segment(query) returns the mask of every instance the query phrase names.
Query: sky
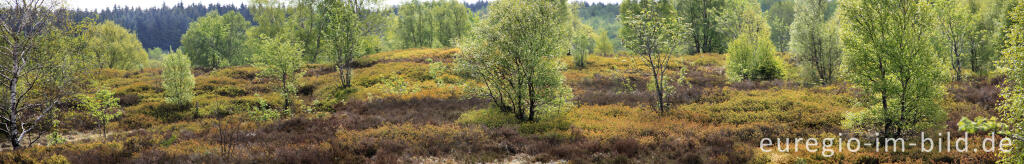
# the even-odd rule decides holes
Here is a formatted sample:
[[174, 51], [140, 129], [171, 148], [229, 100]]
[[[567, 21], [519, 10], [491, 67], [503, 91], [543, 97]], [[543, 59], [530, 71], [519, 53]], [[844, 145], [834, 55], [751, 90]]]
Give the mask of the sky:
[[[115, 6], [127, 6], [147, 8], [154, 7], [158, 7], [166, 4], [169, 6], [181, 2], [187, 4], [199, 3], [206, 4], [233, 4], [237, 5], [246, 3], [250, 0], [67, 0], [70, 8], [89, 9], [101, 9]], [[569, 1], [592, 2], [615, 3], [621, 2], [621, 0], [571, 0]], [[384, 3], [389, 5], [398, 4], [410, 0], [385, 0]], [[458, 0], [465, 2], [475, 2], [480, 0]]]

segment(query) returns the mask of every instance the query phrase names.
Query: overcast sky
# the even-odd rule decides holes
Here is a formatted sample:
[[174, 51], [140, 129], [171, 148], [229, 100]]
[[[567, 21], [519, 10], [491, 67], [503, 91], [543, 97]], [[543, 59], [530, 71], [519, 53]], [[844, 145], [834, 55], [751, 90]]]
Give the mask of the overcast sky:
[[[250, 0], [67, 0], [70, 8], [95, 9], [101, 9], [115, 6], [127, 6], [148, 8], [162, 6], [163, 4], [172, 5], [181, 2], [187, 4], [199, 3], [206, 4], [217, 4], [215, 3], [224, 4], [245, 4]], [[569, 0], [572, 1], [598, 2], [611, 3], [617, 3], [622, 1], [620, 0]], [[385, 0], [385, 4], [397, 4], [410, 0]], [[465, 2], [475, 2], [480, 0], [459, 0]]]

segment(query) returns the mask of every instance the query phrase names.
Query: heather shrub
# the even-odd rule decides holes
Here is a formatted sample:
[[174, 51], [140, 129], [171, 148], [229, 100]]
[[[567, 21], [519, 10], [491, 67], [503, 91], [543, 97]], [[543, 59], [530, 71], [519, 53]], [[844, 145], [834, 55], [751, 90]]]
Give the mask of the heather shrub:
[[429, 59], [434, 60], [451, 59], [454, 54], [459, 52], [459, 49], [410, 49], [390, 51], [372, 54], [359, 58], [354, 61], [357, 65], [367, 66], [385, 62], [425, 62]]
[[313, 92], [313, 96], [323, 99], [332, 101], [343, 100], [347, 99], [350, 95], [358, 91], [357, 87], [345, 87], [338, 83], [328, 84], [325, 86], [320, 87]]
[[384, 63], [365, 68], [356, 69], [353, 81], [354, 85], [365, 87], [369, 87], [382, 82], [386, 79], [390, 78], [390, 76], [399, 75], [403, 76], [412, 80], [421, 81], [431, 79], [431, 77], [428, 71], [428, 64], [404, 62], [396, 62], [394, 63]]
[[244, 67], [238, 66], [240, 67], [230, 67], [217, 69], [214, 71], [210, 72], [205, 76], [212, 77], [222, 77], [226, 78], [237, 79], [250, 80], [255, 79], [260, 71], [258, 68], [252, 67]]
[[505, 112], [501, 112], [492, 108], [484, 108], [465, 112], [454, 122], [464, 124], [476, 124], [494, 128], [504, 127], [506, 126], [517, 127], [520, 133], [533, 134], [539, 134], [559, 136], [559, 135], [565, 135], [558, 132], [563, 132], [569, 129], [572, 125], [563, 113], [548, 113], [540, 114], [539, 120], [531, 121], [524, 121], [517, 118], [512, 114]]
[[697, 66], [707, 66], [709, 67], [714, 66], [723, 67], [726, 60], [726, 55], [720, 54], [699, 53], [701, 54], [696, 54], [683, 57], [683, 60], [692, 63], [692, 65]]

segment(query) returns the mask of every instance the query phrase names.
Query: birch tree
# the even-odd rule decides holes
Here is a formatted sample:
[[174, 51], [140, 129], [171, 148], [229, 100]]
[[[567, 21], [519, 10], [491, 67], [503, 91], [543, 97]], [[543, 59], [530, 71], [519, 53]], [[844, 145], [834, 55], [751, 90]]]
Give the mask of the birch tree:
[[5, 99], [0, 105], [0, 118], [2, 122], [1, 130], [14, 149], [21, 149], [24, 144], [31, 145], [37, 141], [43, 132], [54, 115], [59, 112], [60, 104], [69, 102], [72, 95], [83, 85], [79, 79], [84, 65], [82, 56], [74, 54], [82, 50], [84, 40], [81, 34], [87, 23], [77, 23], [71, 20], [70, 15], [59, 0], [20, 0], [0, 2], [6, 8], [0, 11], [0, 45], [0, 85], [0, 96]]
[[516, 118], [522, 121], [532, 121], [537, 119], [537, 113], [562, 109], [571, 97], [570, 88], [564, 85], [564, 78], [560, 71], [565, 67], [556, 58], [567, 53], [569, 46], [569, 15], [566, 0], [501, 0], [492, 3], [489, 7], [489, 13], [474, 28], [468, 38], [458, 41], [459, 46], [462, 51], [457, 60], [461, 69], [469, 73], [471, 78], [484, 83], [488, 94], [494, 104], [500, 111], [514, 114]]
[[669, 105], [665, 103], [666, 91], [666, 82], [665, 75], [668, 69], [667, 67], [672, 57], [671, 53], [679, 53], [682, 48], [680, 45], [685, 42], [687, 37], [685, 34], [689, 32], [689, 27], [683, 23], [681, 18], [677, 17], [674, 10], [667, 1], [637, 0], [624, 0], [622, 3], [621, 14], [619, 18], [623, 25], [620, 32], [623, 44], [635, 54], [642, 59], [643, 65], [647, 66], [650, 70], [651, 79], [655, 87], [656, 102], [652, 102], [652, 107], [657, 111], [661, 113], [667, 112]]
[[161, 73], [162, 79], [161, 85], [164, 89], [163, 93], [165, 98], [165, 102], [167, 103], [181, 106], [190, 104], [194, 96], [194, 91], [195, 83], [194, 76], [191, 71], [191, 63], [187, 56], [176, 53], [172, 53], [165, 56], [163, 60], [163, 68]]
[[863, 89], [868, 97], [863, 102], [868, 109], [849, 116], [846, 126], [881, 133], [883, 137], [898, 137], [939, 125], [944, 121], [945, 114], [937, 103], [945, 92], [943, 86], [948, 79], [948, 75], [942, 66], [936, 67], [935, 63], [940, 62], [932, 38], [933, 13], [927, 0], [854, 0], [843, 2], [841, 9], [847, 32], [842, 37], [845, 48], [844, 61], [849, 74], [849, 80], [857, 87]]
[[298, 86], [297, 87], [298, 78], [302, 76], [301, 68], [305, 64], [303, 59], [301, 46], [281, 37], [269, 38], [265, 36], [261, 36], [261, 40], [258, 46], [259, 52], [253, 56], [253, 65], [261, 70], [261, 75], [271, 77], [281, 84], [278, 89], [284, 100], [284, 107], [287, 111], [291, 104], [291, 99], [294, 99]]
[[361, 34], [359, 26], [359, 18], [356, 12], [356, 7], [352, 2], [339, 0], [327, 0], [320, 4], [319, 9], [323, 11], [324, 27], [320, 32], [327, 38], [335, 38], [327, 42], [330, 49], [329, 54], [333, 58], [333, 62], [336, 68], [339, 72], [339, 77], [344, 87], [351, 86], [351, 62], [355, 59], [363, 55], [363, 51], [360, 47]]
[[826, 13], [829, 1], [825, 0], [807, 0], [797, 2], [795, 19], [790, 28], [791, 40], [788, 44], [790, 44], [791, 52], [799, 59], [799, 63], [805, 76], [813, 83], [826, 85], [834, 82], [838, 74], [842, 59], [840, 32], [838, 19], [828, 19], [830, 16]]

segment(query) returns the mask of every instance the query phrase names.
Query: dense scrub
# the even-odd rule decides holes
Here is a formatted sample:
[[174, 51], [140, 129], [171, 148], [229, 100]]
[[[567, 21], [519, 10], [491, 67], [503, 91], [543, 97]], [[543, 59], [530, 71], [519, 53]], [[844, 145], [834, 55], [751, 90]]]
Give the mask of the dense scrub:
[[[257, 119], [267, 115], [259, 109], [283, 109], [283, 101], [268, 78], [257, 76], [258, 70], [251, 67], [230, 67], [213, 70], [196, 70], [195, 101], [190, 107], [164, 104], [159, 69], [144, 69], [136, 71], [100, 70], [94, 73], [97, 81], [112, 89], [126, 113], [106, 126], [110, 133], [108, 141], [96, 136], [99, 129], [78, 111], [63, 115], [65, 125], [57, 128], [69, 139], [68, 143], [31, 147], [23, 150], [0, 152], [1, 163], [72, 161], [76, 163], [197, 163], [248, 162], [271, 163], [368, 163], [561, 161], [587, 163], [761, 163], [834, 162], [987, 163], [998, 159], [993, 153], [839, 153], [836, 157], [826, 158], [817, 153], [763, 153], [758, 148], [757, 141], [765, 137], [833, 136], [850, 132], [840, 126], [845, 114], [862, 110], [855, 102], [862, 92], [843, 84], [810, 87], [787, 81], [740, 82], [730, 83], [724, 74], [724, 55], [704, 54], [674, 57], [666, 74], [669, 79], [686, 79], [687, 83], [671, 83], [667, 100], [672, 109], [661, 115], [651, 109], [652, 98], [644, 68], [629, 57], [588, 57], [586, 68], [567, 68], [564, 74], [574, 96], [571, 109], [542, 116], [538, 121], [522, 122], [510, 115], [496, 112], [480, 91], [481, 84], [462, 78], [450, 69], [452, 56], [458, 49], [413, 49], [373, 54], [356, 61], [352, 87], [341, 89], [335, 68], [327, 65], [306, 65], [303, 69], [306, 73], [299, 81], [298, 99], [290, 111], [273, 110], [280, 116], [269, 119]], [[954, 84], [943, 104], [953, 121], [961, 117], [990, 116], [999, 78]], [[571, 63], [573, 59], [567, 56], [559, 59], [563, 63]], [[955, 122], [947, 122], [947, 128], [955, 131]]]

